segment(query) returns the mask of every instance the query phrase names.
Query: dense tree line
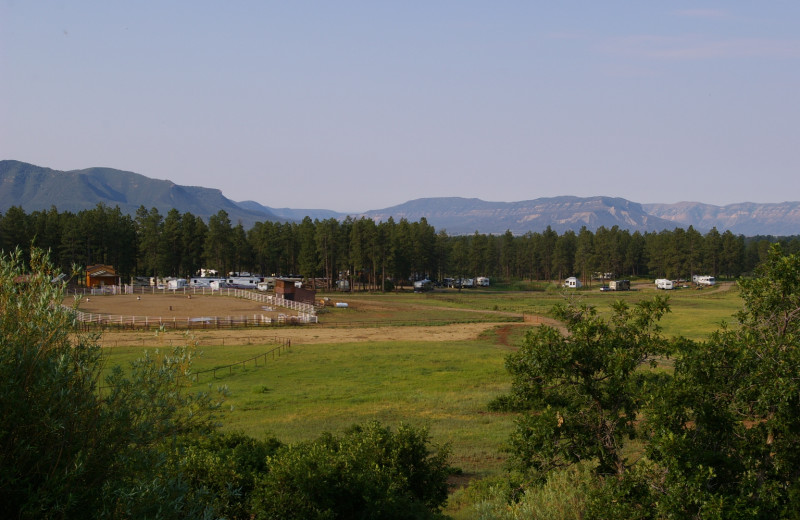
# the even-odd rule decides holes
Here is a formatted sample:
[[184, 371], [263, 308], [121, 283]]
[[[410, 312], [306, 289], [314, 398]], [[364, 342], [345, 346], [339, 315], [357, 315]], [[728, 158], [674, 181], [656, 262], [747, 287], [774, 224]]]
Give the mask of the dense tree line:
[[354, 289], [380, 290], [384, 279], [405, 285], [410, 279], [487, 276], [508, 280], [559, 280], [574, 275], [588, 283], [595, 273], [612, 273], [617, 277], [645, 276], [678, 279], [700, 273], [733, 278], [749, 271], [766, 258], [770, 242], [780, 241], [787, 252], [800, 252], [800, 238], [746, 237], [713, 229], [704, 235], [693, 228], [640, 233], [614, 227], [559, 234], [550, 228], [520, 236], [479, 234], [450, 236], [443, 230], [438, 231], [423, 218], [416, 222], [390, 219], [377, 223], [369, 219], [313, 220], [307, 217], [300, 222], [258, 222], [248, 230], [240, 223], [234, 225], [224, 210], [205, 219], [173, 209], [163, 216], [156, 208], [140, 207], [134, 218], [102, 204], [93, 209], [77, 212], [37, 211], [27, 214], [17, 206], [0, 215], [0, 248], [8, 252], [19, 246], [24, 252], [33, 245], [50, 251], [54, 262], [66, 271], [73, 265], [111, 264], [124, 279], [134, 275], [159, 276], [193, 276], [202, 266], [224, 273], [233, 271], [324, 278], [330, 288], [340, 277], [347, 278]]

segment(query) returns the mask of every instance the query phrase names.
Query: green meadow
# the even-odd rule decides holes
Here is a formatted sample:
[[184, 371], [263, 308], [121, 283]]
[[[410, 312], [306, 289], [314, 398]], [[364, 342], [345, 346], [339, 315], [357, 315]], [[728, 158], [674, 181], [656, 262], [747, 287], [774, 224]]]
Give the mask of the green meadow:
[[[418, 340], [338, 343], [298, 344], [274, 358], [218, 371], [216, 378], [204, 373], [195, 388], [228, 388], [221, 419], [225, 430], [239, 430], [255, 437], [274, 436], [287, 443], [315, 438], [323, 431], [340, 432], [351, 425], [374, 419], [395, 427], [402, 422], [428, 427], [434, 443], [452, 445], [452, 464], [469, 476], [486, 476], [498, 473], [504, 460], [503, 446], [513, 428], [513, 415], [488, 413], [486, 403], [511, 387], [504, 366], [505, 356], [522, 341], [529, 323], [494, 324], [476, 340], [432, 342], [422, 334]], [[527, 292], [473, 291], [418, 294], [348, 295], [342, 299], [351, 303], [350, 309], [335, 309], [320, 315], [321, 322], [345, 326], [348, 319], [357, 324], [373, 324], [388, 316], [400, 314], [404, 323], [465, 320], [468, 315], [479, 321], [508, 319], [496, 313], [544, 314], [566, 296], [559, 290]], [[680, 335], [701, 341], [724, 321], [736, 323], [732, 315], [742, 306], [735, 287], [698, 290], [684, 289], [667, 292], [673, 310], [662, 322], [665, 335]], [[193, 365], [195, 372], [236, 363], [272, 350], [273, 344], [237, 346], [203, 346]], [[649, 288], [623, 293], [601, 293], [594, 288], [567, 296], [598, 307], [599, 312], [606, 313], [617, 298], [632, 303], [661, 293]], [[116, 347], [105, 350], [106, 367], [123, 364], [142, 355], [142, 347]], [[281, 332], [291, 338], [291, 327]]]
[[[255, 437], [274, 436], [285, 442], [313, 439], [324, 431], [340, 432], [351, 425], [373, 419], [395, 426], [403, 422], [427, 427], [436, 443], [450, 443], [454, 453], [453, 464], [470, 474], [484, 474], [498, 469], [502, 460], [501, 446], [511, 430], [512, 418], [507, 415], [487, 413], [486, 402], [510, 388], [504, 369], [504, 360], [508, 350], [487, 339], [454, 343], [404, 342], [313, 344], [295, 346], [274, 359], [269, 355], [267, 361], [219, 371], [215, 379], [209, 374], [202, 374], [197, 387], [213, 390], [224, 385], [228, 392], [221, 419], [225, 429], [243, 431]], [[232, 347], [204, 347], [194, 363], [195, 370], [218, 367], [253, 357], [268, 350], [271, 346], [252, 345]], [[107, 366], [132, 360], [143, 354], [141, 347], [119, 348], [106, 350]]]

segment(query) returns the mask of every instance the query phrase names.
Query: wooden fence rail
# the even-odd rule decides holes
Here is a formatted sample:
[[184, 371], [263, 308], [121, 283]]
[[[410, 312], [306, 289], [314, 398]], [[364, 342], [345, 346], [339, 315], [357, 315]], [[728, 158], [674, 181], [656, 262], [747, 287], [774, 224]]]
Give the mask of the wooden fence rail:
[[268, 357], [271, 355], [272, 360], [274, 360], [276, 356], [280, 357], [282, 352], [288, 350], [291, 346], [291, 340], [286, 339], [285, 342], [266, 352], [253, 357], [246, 360], [196, 372], [193, 374], [195, 382], [199, 382], [201, 374], [213, 374], [213, 379], [217, 379], [217, 372], [228, 370], [228, 375], [232, 375], [233, 368], [241, 365], [243, 369], [247, 363], [253, 362], [254, 366], [258, 367], [258, 361], [263, 358], [263, 365], [266, 365]]
[[157, 329], [174, 330], [216, 329], [244, 327], [263, 327], [297, 325], [317, 322], [317, 317], [300, 313], [296, 316], [289, 316], [281, 315], [276, 318], [258, 314], [234, 316], [222, 316], [190, 318], [139, 316], [90, 313], [74, 310], [76, 328], [84, 330], [111, 327], [122, 329], [141, 330]]
[[[201, 375], [206, 374], [212, 374], [213, 379], [217, 379], [217, 372], [221, 372], [227, 369], [228, 375], [232, 375], [233, 368], [241, 365], [243, 369], [248, 363], [252, 362], [257, 368], [259, 360], [263, 359], [263, 366], [265, 366], [269, 357], [273, 360], [284, 352], [291, 348], [291, 339], [281, 339], [279, 343], [275, 348], [263, 353], [245, 360], [192, 373], [190, 377], [192, 377], [195, 383], [200, 381]], [[101, 386], [97, 388], [101, 392], [113, 388], [109, 386]]]
[[101, 346], [110, 348], [123, 347], [151, 347], [155, 348], [181, 346], [190, 343], [198, 347], [224, 346], [238, 346], [275, 343], [274, 344], [290, 342], [289, 338], [249, 336], [236, 336], [226, 335], [222, 337], [192, 337], [189, 341], [185, 338], [167, 338], [163, 336], [150, 335], [119, 339], [113, 336], [102, 336], [99, 342]]

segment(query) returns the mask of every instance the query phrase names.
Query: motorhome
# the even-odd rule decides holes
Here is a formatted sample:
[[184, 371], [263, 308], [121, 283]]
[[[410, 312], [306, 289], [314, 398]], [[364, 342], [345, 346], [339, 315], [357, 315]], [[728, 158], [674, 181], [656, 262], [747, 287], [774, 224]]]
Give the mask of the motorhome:
[[223, 279], [212, 277], [194, 277], [189, 279], [189, 286], [194, 287], [211, 287], [213, 282], [219, 282]]
[[715, 277], [707, 275], [693, 275], [692, 280], [696, 285], [703, 286], [711, 286], [715, 285]]
[[656, 279], [655, 281], [656, 289], [666, 290], [670, 290], [674, 289], [674, 284], [672, 280], [666, 279]]
[[487, 277], [478, 277], [476, 280], [477, 285], [480, 287], [489, 287], [490, 285], [490, 279]]
[[252, 275], [239, 276], [235, 275], [233, 276], [229, 276], [226, 280], [227, 286], [236, 288], [245, 289], [253, 289], [257, 288], [258, 284], [264, 280], [262, 276]]
[[564, 287], [569, 288], [578, 288], [582, 287], [582, 282], [576, 277], [570, 277], [565, 280], [565, 281], [563, 285]]

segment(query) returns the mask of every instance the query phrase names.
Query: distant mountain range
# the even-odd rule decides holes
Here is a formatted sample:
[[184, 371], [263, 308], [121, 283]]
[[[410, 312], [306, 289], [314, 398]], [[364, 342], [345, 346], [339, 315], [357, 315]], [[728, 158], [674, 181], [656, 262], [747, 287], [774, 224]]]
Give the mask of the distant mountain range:
[[609, 228], [615, 226], [633, 231], [655, 231], [692, 226], [703, 233], [715, 227], [721, 232], [729, 230], [736, 234], [752, 235], [800, 235], [800, 202], [786, 202], [769, 204], [745, 203], [717, 206], [694, 202], [683, 202], [672, 204], [642, 204], [618, 198], [600, 196], [583, 198], [570, 196], [544, 198], [515, 202], [489, 202], [474, 198], [445, 197], [416, 199], [396, 206], [359, 213], [345, 213], [322, 209], [271, 208], [254, 201], [235, 202], [223, 196], [221, 190], [177, 185], [170, 181], [152, 179], [139, 174], [107, 168], [90, 168], [82, 170], [60, 171], [11, 160], [0, 161], [0, 212], [16, 205], [28, 212], [56, 207], [60, 211], [77, 211], [94, 208], [100, 202], [110, 207], [119, 206], [122, 212], [133, 215], [140, 206], [155, 207], [164, 215], [172, 208], [206, 218], [224, 209], [233, 223], [242, 222], [246, 228], [258, 221], [298, 221], [307, 216], [316, 219], [368, 218], [378, 221], [390, 218], [417, 221], [424, 216], [430, 225], [454, 235], [475, 233], [500, 234], [508, 230], [517, 235], [544, 230], [548, 226], [560, 233], [569, 230], [578, 231], [583, 225], [593, 231], [602, 226]]

